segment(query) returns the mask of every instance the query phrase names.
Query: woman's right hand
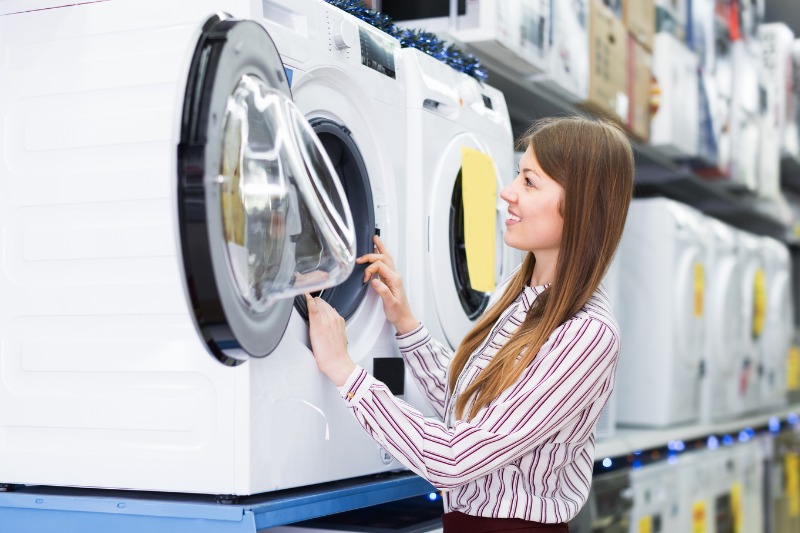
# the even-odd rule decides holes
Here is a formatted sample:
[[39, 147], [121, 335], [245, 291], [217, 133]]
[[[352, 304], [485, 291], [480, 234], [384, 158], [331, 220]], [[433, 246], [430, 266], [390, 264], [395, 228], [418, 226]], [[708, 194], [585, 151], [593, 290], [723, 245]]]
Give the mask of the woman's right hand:
[[378, 236], [374, 236], [374, 241], [376, 253], [367, 254], [356, 259], [357, 264], [370, 263], [364, 271], [364, 284], [376, 273], [379, 277], [372, 279], [371, 284], [383, 301], [384, 312], [387, 318], [394, 326], [398, 334], [405, 334], [417, 328], [420, 324], [411, 311], [402, 283], [401, 277], [397, 271], [393, 260]]

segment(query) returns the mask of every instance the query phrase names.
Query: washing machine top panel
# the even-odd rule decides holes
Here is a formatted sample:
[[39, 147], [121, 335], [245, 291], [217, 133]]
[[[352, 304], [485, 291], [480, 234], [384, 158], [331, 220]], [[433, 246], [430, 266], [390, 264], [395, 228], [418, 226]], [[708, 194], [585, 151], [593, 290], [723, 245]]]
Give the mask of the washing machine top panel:
[[317, 135], [293, 103], [280, 58], [267, 32], [257, 23], [214, 16], [205, 23], [195, 50], [186, 87], [178, 152], [178, 194], [181, 243], [186, 286], [198, 329], [212, 354], [224, 364], [232, 365], [251, 357], [265, 357], [278, 345], [289, 318], [293, 296], [327, 287], [345, 279], [352, 269], [355, 249], [352, 218], [335, 170]]

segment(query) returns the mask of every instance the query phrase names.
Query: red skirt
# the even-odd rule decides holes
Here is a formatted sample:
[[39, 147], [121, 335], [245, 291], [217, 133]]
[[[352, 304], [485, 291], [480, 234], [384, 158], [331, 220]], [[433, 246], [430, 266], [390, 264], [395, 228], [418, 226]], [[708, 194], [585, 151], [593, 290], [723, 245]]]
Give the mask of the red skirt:
[[557, 533], [569, 533], [568, 523], [550, 524], [534, 522], [516, 518], [499, 518], [477, 517], [458, 512], [449, 512], [442, 515], [443, 529], [444, 533], [481, 533], [514, 532], [520, 533], [529, 532], [542, 533], [546, 532]]

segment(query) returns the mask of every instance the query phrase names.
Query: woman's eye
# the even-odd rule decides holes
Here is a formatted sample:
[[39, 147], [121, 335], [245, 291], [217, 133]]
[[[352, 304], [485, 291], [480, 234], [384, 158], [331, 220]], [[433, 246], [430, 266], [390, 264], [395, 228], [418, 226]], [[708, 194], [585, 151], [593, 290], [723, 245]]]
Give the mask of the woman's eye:
[[534, 186], [533, 183], [529, 178], [525, 178], [526, 186], [530, 187]]

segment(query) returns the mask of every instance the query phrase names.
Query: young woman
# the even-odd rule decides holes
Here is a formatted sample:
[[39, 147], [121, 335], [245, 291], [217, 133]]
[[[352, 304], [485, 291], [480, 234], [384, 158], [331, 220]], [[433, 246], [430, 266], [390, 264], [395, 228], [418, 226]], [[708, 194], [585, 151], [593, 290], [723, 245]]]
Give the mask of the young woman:
[[568, 531], [567, 524], [586, 501], [590, 486], [594, 455], [596, 422], [613, 389], [620, 335], [601, 282], [619, 243], [632, 193], [634, 166], [631, 147], [623, 131], [611, 123], [576, 117], [537, 121], [521, 141], [526, 148], [517, 177], [499, 196], [509, 204], [505, 243], [529, 253], [497, 302], [487, 310], [454, 354], [430, 337], [426, 329], [413, 317], [392, 258], [377, 237], [375, 253], [358, 258], [357, 263], [370, 263], [365, 272], [365, 282], [374, 275], [371, 284], [383, 300], [386, 317], [396, 327], [398, 348], [443, 420], [426, 419], [348, 358], [344, 321], [324, 300], [308, 297], [311, 344], [318, 366], [336, 385], [362, 427], [394, 457], [442, 491], [445, 509], [444, 532], [535, 531]]

